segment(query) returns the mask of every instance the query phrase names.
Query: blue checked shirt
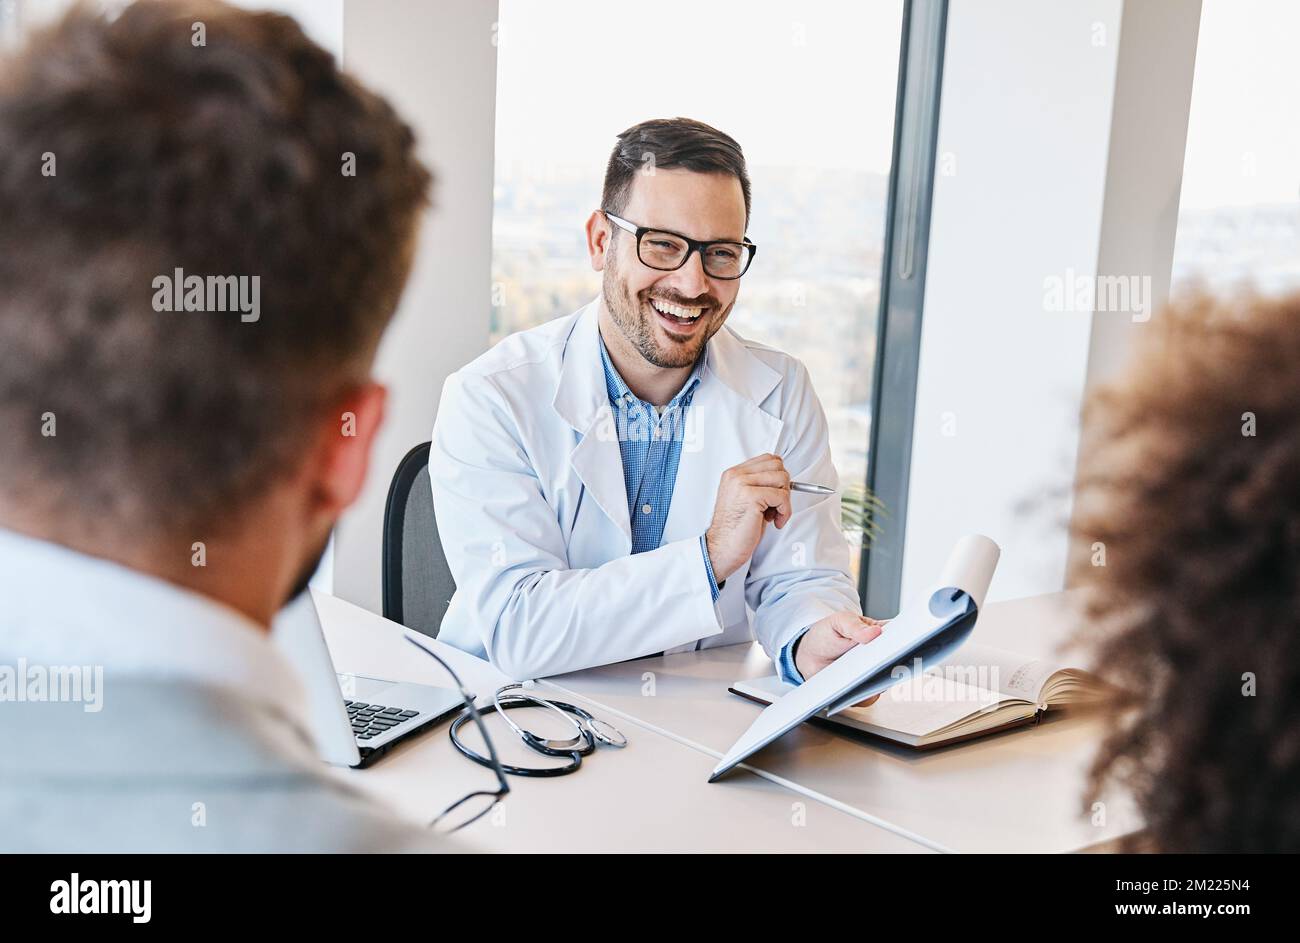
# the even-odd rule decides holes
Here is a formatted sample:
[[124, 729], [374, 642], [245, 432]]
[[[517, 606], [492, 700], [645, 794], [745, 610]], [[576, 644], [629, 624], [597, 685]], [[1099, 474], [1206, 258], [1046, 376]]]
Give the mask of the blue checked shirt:
[[[616, 421], [629, 514], [633, 555], [660, 547], [670, 506], [680, 459], [685, 429], [685, 417], [701, 378], [705, 357], [701, 356], [682, 388], [661, 412], [633, 394], [612, 364], [602, 338], [600, 348], [609, 401]], [[802, 683], [802, 678], [795, 667], [792, 650], [801, 633], [780, 652], [778, 661], [782, 680], [792, 684]], [[705, 538], [701, 534], [700, 543], [703, 561], [715, 603], [720, 593], [708, 553]]]

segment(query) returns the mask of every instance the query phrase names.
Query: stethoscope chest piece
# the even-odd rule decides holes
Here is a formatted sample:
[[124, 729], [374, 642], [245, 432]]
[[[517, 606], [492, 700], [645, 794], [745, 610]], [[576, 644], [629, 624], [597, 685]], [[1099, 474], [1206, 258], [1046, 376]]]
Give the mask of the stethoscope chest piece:
[[626, 747], [628, 741], [625, 735], [610, 723], [588, 715], [586, 719], [588, 729], [595, 738], [601, 743], [619, 749]]
[[[501, 769], [507, 774], [530, 777], [558, 777], [574, 772], [581, 766], [582, 758], [594, 752], [597, 743], [621, 750], [629, 743], [627, 737], [609, 722], [597, 718], [584, 709], [565, 702], [549, 700], [528, 692], [518, 682], [500, 687], [493, 695], [494, 708], [526, 746], [541, 755], [570, 758], [569, 764], [550, 767], [523, 767], [501, 764]], [[543, 737], [521, 726], [508, 716], [507, 711], [527, 707], [536, 707], [550, 710], [561, 716], [575, 731], [575, 736], [563, 739]], [[459, 734], [463, 724], [473, 716], [467, 708], [451, 724], [450, 737], [457, 751], [481, 765], [491, 767], [492, 761], [466, 746], [461, 740]]]

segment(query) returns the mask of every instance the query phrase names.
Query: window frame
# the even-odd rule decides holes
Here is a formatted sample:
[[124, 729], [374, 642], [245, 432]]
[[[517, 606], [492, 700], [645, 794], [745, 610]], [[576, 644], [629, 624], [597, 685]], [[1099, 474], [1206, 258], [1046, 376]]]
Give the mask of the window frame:
[[858, 589], [864, 612], [889, 617], [899, 610], [928, 248], [934, 183], [948, 0], [906, 0], [904, 7], [892, 155], [882, 257], [884, 261], [876, 331], [876, 356], [873, 370], [871, 418], [866, 481], [867, 490], [881, 502], [884, 510], [877, 538], [862, 541]]

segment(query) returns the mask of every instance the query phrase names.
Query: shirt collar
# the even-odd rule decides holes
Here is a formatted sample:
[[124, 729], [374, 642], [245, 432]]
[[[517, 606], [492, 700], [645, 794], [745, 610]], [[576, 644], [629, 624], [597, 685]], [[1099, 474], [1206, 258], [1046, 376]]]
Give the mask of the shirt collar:
[[[636, 401], [652, 408], [632, 392], [614, 366], [602, 337], [598, 336], [600, 352], [608, 394], [611, 405], [624, 401]], [[666, 408], [672, 408], [680, 403], [688, 404], [701, 380], [707, 359], [704, 350], [697, 359], [689, 376], [679, 391], [672, 399]]]
[[[279, 713], [308, 738], [311, 730], [303, 687], [291, 664], [273, 644], [267, 630], [239, 612], [215, 600], [113, 562], [0, 527], [0, 573], [5, 573], [6, 594], [0, 606], [0, 665], [23, 657], [28, 664], [97, 666], [109, 677], [143, 677], [220, 688]], [[105, 693], [105, 702], [112, 697], [110, 683]]]

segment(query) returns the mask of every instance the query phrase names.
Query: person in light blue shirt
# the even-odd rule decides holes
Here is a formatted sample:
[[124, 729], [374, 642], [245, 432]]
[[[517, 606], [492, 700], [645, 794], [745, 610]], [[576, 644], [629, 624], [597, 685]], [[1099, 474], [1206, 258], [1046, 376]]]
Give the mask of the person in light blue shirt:
[[837, 497], [791, 493], [792, 479], [837, 488], [827, 423], [806, 368], [790, 355], [747, 340], [725, 325], [757, 247], [746, 237], [751, 196], [743, 155], [734, 139], [698, 121], [673, 119], [644, 122], [621, 134], [609, 162], [601, 204], [586, 223], [590, 263], [603, 275], [601, 296], [576, 313], [511, 336], [446, 380], [432, 438], [430, 476], [440, 535], [457, 589], [440, 628], [439, 638], [490, 661], [504, 673], [524, 680], [650, 655], [759, 640], [786, 682], [799, 684], [853, 646], [879, 635], [879, 623], [862, 617]]
[[[401, 297], [432, 181], [409, 127], [385, 100], [348, 75], [287, 16], [214, 3], [79, 4], [0, 61], [0, 458], [0, 852], [69, 854], [453, 851], [462, 847], [395, 813], [327, 770], [314, 741], [306, 687], [270, 634], [278, 610], [306, 589], [339, 516], [361, 493], [386, 394], [371, 374], [376, 349]], [[150, 295], [182, 270], [259, 281], [260, 317], [253, 323], [203, 294], [200, 275], [185, 278], [187, 311], [155, 309]], [[352, 179], [337, 171], [344, 146], [364, 156], [365, 172]], [[58, 158], [57, 177], [42, 175], [42, 155]], [[201, 18], [206, 45], [191, 47], [192, 29]]]

